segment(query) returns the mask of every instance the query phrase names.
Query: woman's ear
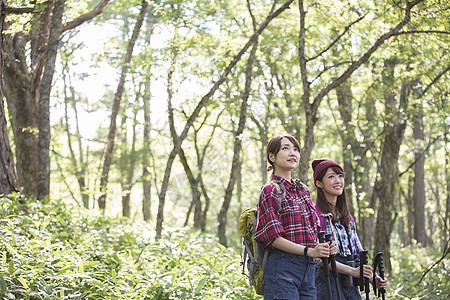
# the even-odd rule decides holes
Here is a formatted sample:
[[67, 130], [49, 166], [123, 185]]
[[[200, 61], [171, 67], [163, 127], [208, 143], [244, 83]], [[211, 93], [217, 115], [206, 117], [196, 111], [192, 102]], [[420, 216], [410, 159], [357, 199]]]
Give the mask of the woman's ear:
[[323, 188], [323, 185], [321, 181], [320, 180], [316, 180], [315, 182], [315, 186], [319, 188]]
[[272, 154], [274, 153], [269, 153], [269, 160], [272, 162], [274, 162], [275, 158], [276, 157]]

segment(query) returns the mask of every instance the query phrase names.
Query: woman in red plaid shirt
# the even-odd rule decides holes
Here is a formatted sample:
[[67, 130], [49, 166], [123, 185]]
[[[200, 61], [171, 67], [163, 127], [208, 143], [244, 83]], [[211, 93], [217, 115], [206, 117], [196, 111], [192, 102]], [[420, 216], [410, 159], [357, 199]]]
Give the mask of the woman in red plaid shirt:
[[[292, 135], [279, 135], [272, 138], [267, 145], [267, 159], [270, 165], [269, 170], [273, 170], [271, 181], [262, 187], [258, 207], [257, 227], [255, 235], [255, 239], [263, 243], [265, 247], [270, 247], [271, 249], [264, 271], [264, 299], [268, 300], [275, 299], [316, 299], [315, 276], [315, 258], [326, 257], [337, 252], [335, 245], [326, 243], [318, 243], [317, 237], [319, 222], [308, 188], [298, 180], [294, 180], [291, 176], [292, 170], [298, 166], [300, 157], [300, 147], [298, 142]], [[285, 190], [285, 198], [279, 199], [279, 191], [273, 182], [276, 182], [280, 189]]]

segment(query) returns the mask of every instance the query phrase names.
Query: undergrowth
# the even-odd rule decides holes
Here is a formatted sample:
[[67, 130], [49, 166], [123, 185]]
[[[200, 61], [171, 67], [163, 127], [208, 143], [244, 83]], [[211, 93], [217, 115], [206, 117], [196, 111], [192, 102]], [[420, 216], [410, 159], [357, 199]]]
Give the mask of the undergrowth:
[[[136, 222], [123, 218], [106, 217], [97, 212], [75, 207], [69, 207], [58, 201], [46, 204], [16, 196], [1, 198], [0, 233], [0, 299], [261, 299], [248, 286], [247, 278], [241, 273], [239, 250], [222, 247], [213, 235], [189, 231], [184, 228], [166, 229], [162, 239], [155, 241], [154, 232], [149, 224]], [[390, 287], [385, 299], [449, 299], [448, 258], [430, 271], [419, 285], [418, 281], [425, 270], [440, 254], [427, 253], [425, 249], [401, 249], [393, 253], [394, 276], [389, 283]]]

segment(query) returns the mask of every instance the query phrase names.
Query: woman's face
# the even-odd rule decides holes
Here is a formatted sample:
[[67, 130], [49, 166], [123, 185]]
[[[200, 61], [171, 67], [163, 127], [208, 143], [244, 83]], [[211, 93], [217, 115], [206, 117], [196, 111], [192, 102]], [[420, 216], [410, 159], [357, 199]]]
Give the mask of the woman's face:
[[317, 186], [322, 189], [328, 200], [329, 196], [330, 198], [339, 196], [343, 193], [345, 182], [344, 178], [344, 174], [339, 174], [334, 171], [331, 167], [327, 169], [327, 170], [321, 181], [319, 179], [317, 182]]
[[276, 155], [270, 154], [269, 157], [274, 164], [275, 165], [275, 169], [280, 170], [286, 170], [290, 171], [297, 167], [299, 163], [300, 154], [300, 150], [287, 138], [283, 137], [281, 140], [281, 146], [279, 151]]

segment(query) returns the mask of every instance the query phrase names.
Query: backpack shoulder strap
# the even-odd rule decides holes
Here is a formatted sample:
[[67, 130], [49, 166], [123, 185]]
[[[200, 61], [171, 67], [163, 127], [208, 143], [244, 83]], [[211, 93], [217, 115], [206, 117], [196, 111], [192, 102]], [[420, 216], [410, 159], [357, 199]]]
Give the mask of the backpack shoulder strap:
[[285, 197], [286, 193], [286, 189], [284, 185], [282, 184], [280, 184], [274, 180], [270, 180], [269, 182], [273, 185], [274, 185], [278, 193], [278, 210], [282, 209], [281, 208], [280, 204]]
[[304, 190], [310, 193], [310, 191], [308, 187], [306, 186], [308, 185], [306, 185], [298, 179], [295, 179], [295, 182], [298, 187], [302, 190]]
[[355, 224], [356, 224], [352, 215], [349, 214], [350, 221], [354, 223]]
[[317, 215], [318, 215], [320, 223], [321, 230], [324, 231], [326, 227], [326, 221], [324, 215], [323, 217], [323, 213], [317, 206], [317, 204], [315, 207]]

